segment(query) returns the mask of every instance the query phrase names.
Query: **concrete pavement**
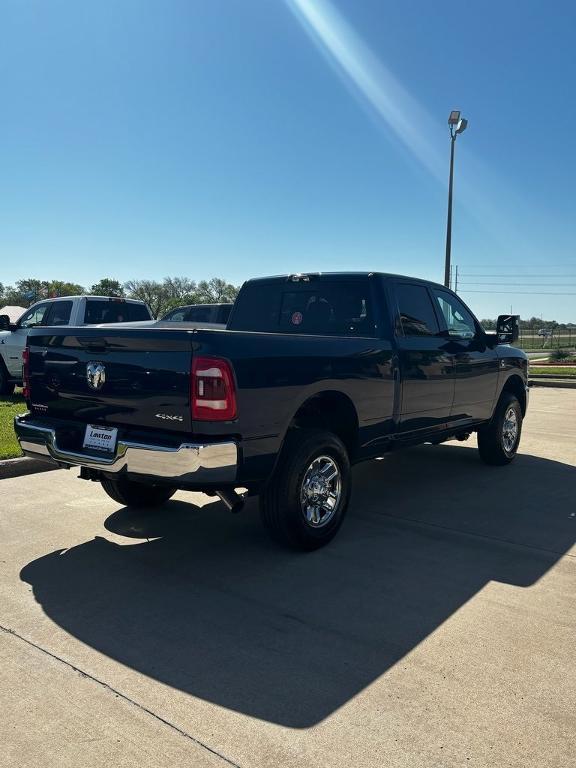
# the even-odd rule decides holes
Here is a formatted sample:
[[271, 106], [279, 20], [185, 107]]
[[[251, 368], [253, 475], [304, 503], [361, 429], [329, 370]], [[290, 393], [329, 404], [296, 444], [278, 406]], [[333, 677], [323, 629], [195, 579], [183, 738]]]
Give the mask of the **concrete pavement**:
[[203, 495], [180, 494], [161, 510], [132, 515], [105, 496], [98, 485], [77, 480], [72, 472], [61, 471], [0, 481], [0, 682], [2, 693], [0, 748], [5, 764], [23, 766], [328, 766], [566, 766], [572, 762], [576, 743], [576, 677], [574, 670], [576, 535], [576, 391], [541, 389], [533, 392], [520, 455], [510, 468], [488, 468], [479, 462], [474, 441], [414, 449], [357, 467], [350, 517], [332, 546], [307, 556], [277, 550], [261, 531], [254, 502], [238, 517]]

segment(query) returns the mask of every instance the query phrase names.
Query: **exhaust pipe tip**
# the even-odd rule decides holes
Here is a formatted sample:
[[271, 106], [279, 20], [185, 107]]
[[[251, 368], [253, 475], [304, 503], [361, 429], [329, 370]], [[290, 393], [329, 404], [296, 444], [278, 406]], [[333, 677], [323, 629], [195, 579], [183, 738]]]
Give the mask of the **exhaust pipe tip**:
[[235, 514], [241, 512], [244, 506], [244, 497], [240, 495], [233, 489], [225, 489], [223, 490], [217, 490], [216, 494], [225, 505], [229, 511]]

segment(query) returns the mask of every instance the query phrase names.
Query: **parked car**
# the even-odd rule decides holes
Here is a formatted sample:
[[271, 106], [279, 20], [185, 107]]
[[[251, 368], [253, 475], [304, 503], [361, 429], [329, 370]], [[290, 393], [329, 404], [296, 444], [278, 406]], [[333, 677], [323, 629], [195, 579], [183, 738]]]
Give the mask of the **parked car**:
[[547, 338], [552, 336], [554, 332], [550, 329], [540, 329], [536, 332], [538, 336]]
[[79, 466], [81, 478], [99, 482], [110, 497], [128, 507], [157, 506], [167, 501], [178, 489], [217, 494], [231, 510], [238, 511], [244, 501], [237, 488], [259, 495], [264, 525], [278, 541], [307, 551], [328, 543], [344, 520], [351, 489], [351, 465], [408, 445], [465, 438], [477, 431], [480, 455], [487, 464], [509, 464], [516, 455], [528, 402], [526, 354], [507, 343], [518, 337], [518, 316], [500, 316], [496, 335], [485, 332], [461, 298], [442, 286], [413, 278], [381, 274], [347, 273], [264, 278], [244, 283], [226, 329], [139, 328], [133, 327], [32, 330], [27, 342], [25, 393], [30, 412], [15, 419], [15, 427], [23, 452], [65, 467]]
[[28, 334], [32, 328], [50, 326], [78, 326], [146, 320], [150, 320], [152, 316], [145, 302], [129, 299], [95, 296], [70, 296], [59, 298], [47, 299], [36, 303], [21, 315], [18, 321], [14, 323], [8, 315], [0, 315], [0, 394], [11, 394], [15, 386], [22, 384], [22, 353], [25, 347]]
[[222, 303], [218, 304], [199, 304], [183, 306], [172, 309], [161, 318], [161, 321], [180, 322], [206, 323], [225, 326], [228, 321], [233, 305], [230, 303]]

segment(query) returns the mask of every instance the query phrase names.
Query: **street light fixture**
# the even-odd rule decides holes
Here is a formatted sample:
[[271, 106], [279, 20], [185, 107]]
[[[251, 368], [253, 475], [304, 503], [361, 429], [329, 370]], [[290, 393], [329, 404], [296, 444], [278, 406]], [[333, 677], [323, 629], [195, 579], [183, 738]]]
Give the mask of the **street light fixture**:
[[459, 110], [452, 110], [448, 119], [451, 141], [450, 167], [449, 180], [447, 226], [445, 268], [444, 286], [450, 287], [451, 251], [452, 223], [453, 174], [454, 162], [454, 154], [456, 137], [465, 131], [468, 125], [468, 121], [464, 118], [462, 118]]

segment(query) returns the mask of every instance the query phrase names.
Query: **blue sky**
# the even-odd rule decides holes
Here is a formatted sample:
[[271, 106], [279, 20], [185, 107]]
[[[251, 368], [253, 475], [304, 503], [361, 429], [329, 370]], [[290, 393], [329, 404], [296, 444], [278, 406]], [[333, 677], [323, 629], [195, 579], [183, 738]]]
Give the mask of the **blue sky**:
[[74, 2], [70, 0], [5, 0], [0, 6], [2, 107], [0, 154], [0, 282], [7, 284], [23, 277], [70, 279], [87, 285], [106, 275], [123, 280], [181, 274], [198, 279], [219, 275], [238, 283], [251, 276], [282, 272], [370, 269], [418, 275], [442, 281], [449, 141], [445, 120], [451, 108], [460, 108], [470, 121], [469, 130], [458, 139], [452, 259], [461, 272], [462, 294], [481, 317], [509, 311], [576, 321], [576, 102], [574, 98], [576, 11], [575, 3], [498, 0], [480, 3], [413, 0], [191, 0]]

